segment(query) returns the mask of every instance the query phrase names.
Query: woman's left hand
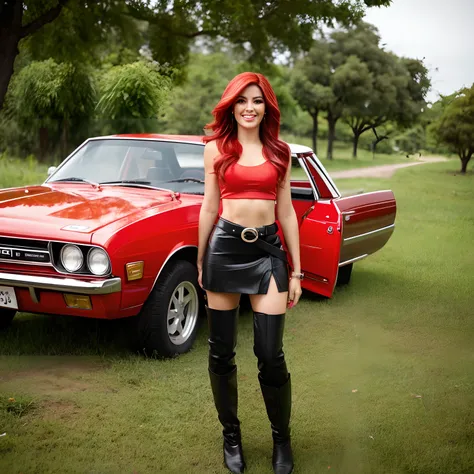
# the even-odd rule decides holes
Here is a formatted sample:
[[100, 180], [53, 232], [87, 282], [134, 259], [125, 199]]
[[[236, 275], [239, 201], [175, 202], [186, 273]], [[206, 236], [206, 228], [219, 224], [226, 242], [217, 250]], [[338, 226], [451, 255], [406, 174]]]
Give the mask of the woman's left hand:
[[296, 305], [297, 304], [302, 293], [301, 284], [301, 280], [297, 278], [290, 278], [289, 284], [288, 299], [288, 309], [290, 309]]

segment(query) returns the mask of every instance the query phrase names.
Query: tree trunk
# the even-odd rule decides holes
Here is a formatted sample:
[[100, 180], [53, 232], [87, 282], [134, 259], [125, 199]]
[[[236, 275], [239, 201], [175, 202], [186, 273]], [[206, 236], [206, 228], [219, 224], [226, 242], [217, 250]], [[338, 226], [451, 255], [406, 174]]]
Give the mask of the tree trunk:
[[312, 113], [313, 123], [312, 139], [313, 147], [313, 151], [317, 156], [317, 144], [318, 124], [318, 115], [319, 111], [316, 111], [313, 115]]
[[328, 120], [328, 138], [327, 157], [328, 161], [333, 159], [333, 145], [335, 138], [335, 131], [337, 119], [333, 118], [332, 114], [328, 113], [327, 122]]
[[24, 0], [2, 0], [0, 3], [0, 111], [2, 110], [9, 83], [13, 72], [15, 59], [19, 52], [18, 46], [21, 39], [25, 38], [34, 33], [43, 26], [57, 18], [64, 6], [69, 0], [58, 0], [57, 5], [51, 8], [26, 25], [22, 25]]
[[14, 69], [15, 58], [19, 54], [18, 45], [21, 38], [21, 33], [23, 9], [23, 2], [18, 0], [11, 0], [4, 3], [0, 20], [0, 111], [2, 110], [9, 83]]
[[461, 168], [460, 172], [463, 174], [465, 174], [467, 170], [467, 166], [471, 158], [473, 153], [468, 153], [465, 155], [460, 155], [461, 163]]
[[352, 156], [355, 160], [357, 157], [358, 141], [360, 136], [360, 132], [359, 134], [358, 132], [353, 130], [354, 135], [353, 140], [353, 151]]
[[375, 153], [376, 147], [378, 143], [385, 139], [388, 139], [389, 137], [388, 135], [380, 136], [377, 134], [376, 127], [374, 126], [371, 128], [376, 138], [376, 140], [372, 141], [371, 145], [372, 155], [373, 155], [372, 158], [374, 161], [375, 157]]

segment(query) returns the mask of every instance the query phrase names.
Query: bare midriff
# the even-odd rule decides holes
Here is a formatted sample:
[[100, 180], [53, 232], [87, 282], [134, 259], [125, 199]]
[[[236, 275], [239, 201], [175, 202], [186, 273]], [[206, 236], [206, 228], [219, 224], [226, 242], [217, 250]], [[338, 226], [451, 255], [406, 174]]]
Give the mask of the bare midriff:
[[227, 220], [246, 227], [259, 227], [272, 224], [275, 220], [275, 200], [257, 199], [243, 199], [222, 199], [222, 210], [221, 217]]

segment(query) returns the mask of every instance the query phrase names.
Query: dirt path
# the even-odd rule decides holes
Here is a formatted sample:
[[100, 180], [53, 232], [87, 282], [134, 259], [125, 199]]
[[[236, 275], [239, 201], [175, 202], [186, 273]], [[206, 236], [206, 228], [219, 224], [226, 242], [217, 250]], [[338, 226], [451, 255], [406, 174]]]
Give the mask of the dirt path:
[[377, 166], [338, 171], [331, 172], [330, 176], [337, 179], [350, 178], [362, 178], [366, 177], [383, 178], [389, 178], [394, 174], [397, 169], [428, 163], [447, 161], [447, 158], [434, 156], [430, 156], [428, 157], [422, 157], [413, 162], [396, 164], [392, 164]]

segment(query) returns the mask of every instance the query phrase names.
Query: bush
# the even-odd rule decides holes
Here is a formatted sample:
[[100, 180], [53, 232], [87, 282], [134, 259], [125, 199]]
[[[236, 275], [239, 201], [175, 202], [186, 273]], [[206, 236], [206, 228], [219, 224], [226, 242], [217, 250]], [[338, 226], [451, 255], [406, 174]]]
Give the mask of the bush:
[[[170, 78], [160, 74], [159, 69], [149, 62], [139, 61], [135, 63], [112, 67], [104, 76], [101, 81], [102, 96], [96, 108], [103, 119], [109, 119], [115, 133], [138, 132], [146, 132], [146, 120], [155, 119], [165, 103], [166, 96], [171, 86]], [[129, 126], [132, 122], [135, 126]]]
[[401, 134], [395, 138], [395, 144], [399, 151], [405, 154], [414, 154], [425, 148], [426, 141], [425, 132], [421, 125], [417, 125], [405, 131]]
[[[14, 75], [6, 98], [7, 106], [7, 113], [3, 115], [2, 128], [6, 128], [8, 133], [7, 144], [1, 147], [19, 155], [34, 152], [40, 160], [46, 160], [51, 153], [66, 154], [70, 149], [69, 140], [74, 137], [79, 124], [88, 120], [92, 113], [96, 98], [94, 84], [88, 71], [70, 63], [56, 63], [52, 58], [45, 61], [34, 61]], [[26, 136], [27, 140], [23, 141]]]

